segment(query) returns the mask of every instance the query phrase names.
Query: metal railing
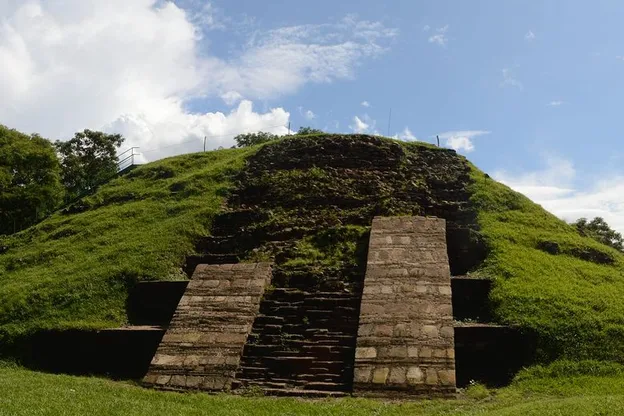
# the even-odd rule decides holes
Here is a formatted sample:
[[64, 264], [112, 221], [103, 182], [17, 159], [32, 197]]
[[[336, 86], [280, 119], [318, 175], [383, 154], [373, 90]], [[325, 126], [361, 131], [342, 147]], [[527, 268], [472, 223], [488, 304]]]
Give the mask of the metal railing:
[[125, 170], [135, 165], [135, 156], [139, 156], [140, 153], [134, 151], [139, 149], [139, 147], [131, 147], [117, 156], [117, 168], [118, 172]]

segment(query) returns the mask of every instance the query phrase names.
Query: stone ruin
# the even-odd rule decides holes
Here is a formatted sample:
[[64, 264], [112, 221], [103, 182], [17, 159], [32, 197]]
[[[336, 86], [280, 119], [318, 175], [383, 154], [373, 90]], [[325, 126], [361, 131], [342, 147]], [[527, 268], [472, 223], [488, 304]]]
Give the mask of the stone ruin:
[[[470, 166], [452, 150], [405, 146], [368, 136], [285, 140], [278, 146], [265, 146], [251, 157], [238, 175], [223, 212], [211, 219], [210, 235], [199, 239], [195, 255], [187, 257], [184, 269], [191, 280], [141, 282], [131, 289], [127, 301], [128, 327], [96, 331], [83, 330], [43, 331], [19, 345], [14, 354], [24, 365], [43, 370], [76, 374], [98, 374], [127, 379], [143, 379], [146, 385], [162, 389], [242, 392], [259, 389], [267, 394], [316, 396], [367, 395], [390, 397], [449, 397], [472, 380], [496, 386], [505, 384], [531, 358], [532, 340], [515, 329], [494, 324], [489, 297], [492, 280], [464, 275], [478, 266], [487, 255], [470, 198]], [[299, 241], [339, 237], [356, 246], [353, 256], [342, 258], [337, 266], [322, 264], [288, 265], [289, 260], [296, 259]], [[347, 234], [350, 226], [364, 231], [359, 235]], [[254, 259], [271, 259], [272, 263], [253, 263]]]
[[98, 374], [123, 379], [142, 379], [145, 385], [161, 389], [245, 392], [252, 388], [273, 395], [318, 396], [362, 395], [388, 397], [453, 397], [456, 387], [466, 386], [473, 379], [496, 387], [508, 383], [516, 371], [532, 359], [533, 339], [515, 329], [494, 324], [488, 299], [492, 280], [467, 276], [451, 276], [445, 239], [445, 220], [432, 217], [375, 217], [370, 232], [365, 270], [351, 289], [311, 286], [287, 287], [280, 283], [277, 266], [266, 263], [198, 264], [189, 281], [159, 281], [138, 283], [130, 293], [128, 307], [129, 327], [101, 330], [41, 331], [15, 352], [25, 366], [51, 372], [77, 374]]
[[[370, 237], [366, 272], [360, 300], [331, 293], [317, 293], [312, 296], [289, 299], [286, 293], [277, 301], [265, 295], [272, 276], [269, 263], [246, 263], [218, 265], [198, 265], [181, 299], [144, 380], [145, 384], [166, 389], [196, 389], [212, 391], [227, 391], [256, 386], [268, 393], [312, 395], [337, 395], [349, 393], [386, 396], [394, 394], [451, 397], [456, 391], [454, 335], [451, 295], [451, 282], [446, 243], [445, 220], [425, 217], [376, 217], [373, 221]], [[313, 325], [300, 325], [298, 317], [304, 311]], [[284, 333], [297, 336], [285, 346], [282, 337]]]

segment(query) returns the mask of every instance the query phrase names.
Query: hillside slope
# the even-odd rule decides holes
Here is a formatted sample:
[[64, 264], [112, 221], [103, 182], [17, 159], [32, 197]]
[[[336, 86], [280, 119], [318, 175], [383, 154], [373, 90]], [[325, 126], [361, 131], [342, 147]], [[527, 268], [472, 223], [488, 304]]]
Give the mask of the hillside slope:
[[492, 180], [453, 151], [423, 144], [403, 143], [378, 137], [323, 135], [282, 139], [259, 147], [227, 150], [174, 157], [145, 165], [103, 187], [94, 195], [26, 231], [0, 240], [0, 263], [0, 342], [44, 328], [93, 327], [117, 326], [126, 322], [125, 303], [128, 288], [140, 280], [185, 278], [181, 270], [185, 257], [193, 253], [199, 238], [224, 225], [235, 229], [235, 245], [243, 260], [272, 260], [277, 263], [276, 278], [297, 287], [297, 279], [314, 279], [318, 285], [348, 285], [363, 272], [367, 231], [374, 215], [436, 215], [447, 219], [451, 268], [454, 274], [471, 273], [490, 277], [495, 283], [491, 299], [498, 322], [516, 325], [538, 335], [540, 359], [592, 357], [617, 361], [624, 351], [624, 307], [619, 300], [624, 294], [624, 254], [578, 235], [575, 230], [523, 196]]

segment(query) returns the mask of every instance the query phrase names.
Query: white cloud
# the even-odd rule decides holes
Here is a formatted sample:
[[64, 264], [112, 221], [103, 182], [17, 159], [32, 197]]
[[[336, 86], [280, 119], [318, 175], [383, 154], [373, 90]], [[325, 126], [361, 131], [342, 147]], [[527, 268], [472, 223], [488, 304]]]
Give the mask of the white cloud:
[[221, 93], [221, 97], [225, 103], [229, 106], [233, 106], [237, 103], [243, 98], [241, 94], [236, 91], [229, 91], [222, 94]]
[[428, 25], [424, 25], [426, 26], [423, 26], [422, 30], [425, 32], [429, 31], [432, 28]]
[[363, 133], [367, 132], [370, 126], [369, 124], [365, 122], [357, 116], [354, 116], [353, 121], [353, 125], [349, 125], [349, 128], [356, 133]]
[[534, 33], [530, 30], [524, 35], [525, 40], [530, 41], [534, 40], [536, 37]]
[[412, 133], [410, 129], [406, 126], [403, 131], [393, 137], [405, 141], [416, 141], [418, 140], [416, 136]]
[[567, 160], [553, 157], [546, 159], [546, 167], [540, 170], [516, 175], [512, 175], [505, 171], [496, 172], [493, 176], [515, 190], [524, 194], [554, 214], [570, 222], [582, 217], [592, 218], [598, 216], [602, 217], [617, 231], [624, 233], [624, 175], [617, 173], [599, 179], [586, 189], [579, 189], [575, 184], [577, 176], [573, 163]]
[[370, 107], [370, 103], [367, 101], [362, 101], [361, 103], [361, 107], [362, 106], [367, 108]]
[[446, 140], [446, 146], [458, 151], [472, 152], [475, 148], [472, 139], [477, 136], [489, 134], [491, 131], [477, 130], [466, 130], [464, 131], [450, 131], [438, 134], [438, 138], [439, 137]]
[[463, 136], [458, 136], [456, 137], [452, 137], [447, 140], [447, 146], [457, 151], [473, 152], [474, 146], [470, 138]]
[[550, 101], [547, 105], [549, 106], [556, 107], [560, 106], [566, 102], [559, 100], [552, 100], [554, 101]]
[[523, 89], [523, 84], [515, 78], [512, 72], [509, 68], [505, 68], [501, 70], [503, 78], [501, 82], [501, 87], [509, 86], [517, 88], [521, 90]]
[[315, 113], [312, 111], [311, 110], [307, 110], [304, 114], [304, 117], [308, 120], [312, 120], [316, 118], [317, 117]]
[[437, 29], [436, 28], [436, 33], [432, 35], [428, 38], [429, 43], [434, 43], [444, 47], [445, 46], [446, 46], [448, 42], [448, 38], [446, 35], [447, 30], [448, 32], [449, 25], [446, 25]]
[[[120, 128], [129, 137], [128, 145], [139, 143], [143, 147], [161, 147], [198, 137], [233, 134], [232, 119], [239, 123], [240, 130], [285, 123], [283, 116], [288, 113], [279, 107], [260, 113], [253, 111], [249, 100], [274, 98], [295, 92], [307, 83], [327, 83], [354, 77], [354, 68], [366, 59], [377, 57], [388, 49], [387, 42], [397, 36], [397, 31], [378, 22], [363, 21], [349, 15], [337, 23], [288, 27], [256, 32], [243, 48], [223, 58], [211, 54], [209, 36], [214, 29], [224, 30], [230, 22], [220, 18], [209, 2], [186, 1], [203, 5], [194, 11], [183, 9], [173, 2], [157, 0], [75, 0], [53, 1], [33, 0], [4, 2], [0, 1], [0, 119], [7, 125], [28, 132], [38, 132], [47, 137], [65, 139], [82, 129]], [[221, 97], [228, 106], [238, 105], [231, 114], [215, 112], [194, 115], [185, 106], [191, 99]], [[210, 139], [209, 147], [216, 147], [222, 141]]]
[[124, 115], [104, 127], [104, 131], [119, 132], [127, 138], [127, 145], [140, 146], [140, 152], [149, 160], [153, 160], [169, 155], [200, 151], [203, 147], [203, 136], [207, 137], [208, 149], [213, 149], [220, 146], [227, 147], [234, 145], [234, 136], [243, 132], [265, 131], [280, 135], [287, 134], [287, 125], [290, 114], [281, 108], [272, 109], [268, 112], [263, 114], [253, 111], [253, 105], [250, 101], [242, 100], [238, 106], [229, 113], [216, 112], [201, 114], [193, 114], [183, 113], [180, 108], [173, 105], [163, 119], [156, 119], [146, 114], [132, 114]]

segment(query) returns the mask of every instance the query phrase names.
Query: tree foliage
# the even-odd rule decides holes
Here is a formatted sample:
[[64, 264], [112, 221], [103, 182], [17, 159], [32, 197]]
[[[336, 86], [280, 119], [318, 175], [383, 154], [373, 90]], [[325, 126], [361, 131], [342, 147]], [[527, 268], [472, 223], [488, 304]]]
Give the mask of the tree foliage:
[[35, 223], [57, 208], [63, 196], [64, 191], [60, 179], [60, 165], [52, 144], [47, 140], [37, 135], [27, 135], [0, 125], [0, 234], [9, 234], [25, 228]]
[[621, 234], [610, 227], [602, 217], [595, 217], [593, 220], [589, 221], [585, 218], [581, 218], [574, 222], [573, 224], [581, 235], [590, 237], [599, 242], [607, 245], [624, 252], [624, 239]]
[[66, 189], [66, 200], [68, 201], [95, 189], [98, 185], [111, 179], [117, 172], [117, 148], [123, 143], [124, 139], [120, 134], [108, 134], [101, 132], [86, 129], [82, 132], [77, 132], [73, 138], [67, 141], [56, 141], [55, 146], [60, 157], [62, 170], [62, 182]]
[[296, 134], [299, 135], [304, 135], [321, 134], [326, 133], [321, 130], [317, 129], [307, 126], [301, 126]]
[[274, 134], [266, 132], [259, 131], [254, 133], [245, 133], [237, 135], [234, 139], [236, 142], [237, 147], [246, 147], [255, 145], [267, 142], [278, 138], [278, 136]]
[[[268, 142], [269, 141], [276, 139], [279, 137], [278, 135], [271, 133], [259, 131], [254, 133], [245, 133], [237, 135], [234, 139], [237, 147], [246, 147]], [[326, 133], [321, 130], [317, 129], [307, 126], [302, 126], [294, 135], [306, 135], [321, 134]]]

